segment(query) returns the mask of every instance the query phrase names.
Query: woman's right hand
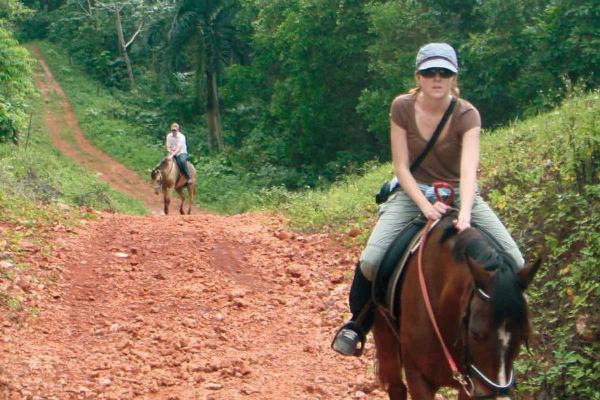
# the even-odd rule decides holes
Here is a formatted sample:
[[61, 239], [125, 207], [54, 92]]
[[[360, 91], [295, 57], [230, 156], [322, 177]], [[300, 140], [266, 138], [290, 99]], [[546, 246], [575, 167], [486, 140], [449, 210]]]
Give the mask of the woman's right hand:
[[450, 206], [438, 201], [433, 204], [428, 204], [425, 208], [421, 210], [425, 217], [432, 220], [438, 220], [449, 210]]

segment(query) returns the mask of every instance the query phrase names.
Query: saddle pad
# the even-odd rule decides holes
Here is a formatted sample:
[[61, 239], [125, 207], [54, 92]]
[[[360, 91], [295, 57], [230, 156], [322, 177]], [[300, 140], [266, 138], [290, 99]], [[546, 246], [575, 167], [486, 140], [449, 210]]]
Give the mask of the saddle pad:
[[421, 230], [415, 234], [404, 252], [388, 282], [386, 302], [384, 305], [392, 317], [396, 315], [395, 305], [396, 293], [398, 292], [403, 271], [409, 257], [418, 250], [421, 236]]

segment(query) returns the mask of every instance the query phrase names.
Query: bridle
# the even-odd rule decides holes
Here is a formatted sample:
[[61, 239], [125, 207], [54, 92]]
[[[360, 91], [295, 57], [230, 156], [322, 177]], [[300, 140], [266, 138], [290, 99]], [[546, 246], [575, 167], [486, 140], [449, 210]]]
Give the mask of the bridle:
[[[507, 396], [515, 384], [514, 372], [511, 370], [509, 382], [505, 385], [500, 385], [496, 383], [483, 374], [471, 361], [472, 360], [468, 345], [468, 340], [465, 341], [464, 350], [464, 364], [466, 367], [466, 373], [462, 373], [458, 368], [444, 341], [435, 318], [429, 297], [423, 271], [423, 254], [427, 236], [435, 220], [429, 220], [422, 232], [420, 240], [418, 256], [418, 271], [420, 287], [427, 313], [452, 373], [453, 379], [457, 381], [465, 392], [469, 397], [478, 400], [494, 399], [499, 396]], [[474, 284], [463, 317], [463, 325], [465, 330], [465, 334], [468, 335], [471, 306], [475, 293], [482, 299], [487, 302], [491, 302], [492, 297]], [[450, 205], [454, 197], [454, 190], [452, 186], [444, 182], [435, 182], [434, 187], [435, 195], [440, 202]], [[475, 387], [471, 375], [475, 377], [493, 392], [493, 395], [479, 396], [475, 396]], [[449, 189], [450, 193], [446, 199], [443, 199], [439, 192], [439, 188], [444, 188]]]
[[475, 365], [472, 361], [472, 359], [467, 338], [469, 330], [469, 324], [471, 312], [471, 304], [475, 294], [482, 300], [489, 303], [493, 298], [480, 288], [474, 285], [471, 291], [470, 297], [464, 312], [462, 322], [464, 336], [463, 357], [464, 363], [467, 367], [467, 372], [466, 376], [472, 383], [471, 376], [475, 377], [493, 392], [493, 395], [479, 396], [475, 396], [474, 394], [467, 392], [470, 397], [479, 400], [494, 399], [499, 396], [507, 396], [515, 385], [514, 371], [511, 368], [509, 382], [504, 385], [500, 385], [489, 378], [479, 369]]

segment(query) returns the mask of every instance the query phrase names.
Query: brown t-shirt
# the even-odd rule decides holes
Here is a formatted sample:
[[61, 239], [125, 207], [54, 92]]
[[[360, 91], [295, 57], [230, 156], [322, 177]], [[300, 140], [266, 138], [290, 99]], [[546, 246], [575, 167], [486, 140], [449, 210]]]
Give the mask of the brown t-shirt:
[[[460, 180], [460, 165], [463, 134], [473, 128], [481, 126], [480, 116], [478, 110], [466, 100], [459, 99], [453, 111], [451, 119], [446, 123], [449, 124], [448, 131], [445, 135], [439, 137], [433, 147], [413, 174], [417, 182], [431, 185], [436, 181], [442, 181], [458, 185]], [[426, 147], [428, 140], [419, 134], [415, 116], [415, 96], [407, 94], [396, 97], [392, 103], [390, 111], [390, 117], [396, 124], [406, 130], [409, 159], [411, 164]]]

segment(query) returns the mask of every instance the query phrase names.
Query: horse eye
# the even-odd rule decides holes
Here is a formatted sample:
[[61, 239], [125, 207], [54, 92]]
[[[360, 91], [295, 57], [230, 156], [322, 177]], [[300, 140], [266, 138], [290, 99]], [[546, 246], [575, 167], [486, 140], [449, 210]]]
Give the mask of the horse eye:
[[471, 329], [470, 331], [473, 339], [478, 342], [481, 342], [485, 340], [485, 335], [482, 333], [474, 329]]

